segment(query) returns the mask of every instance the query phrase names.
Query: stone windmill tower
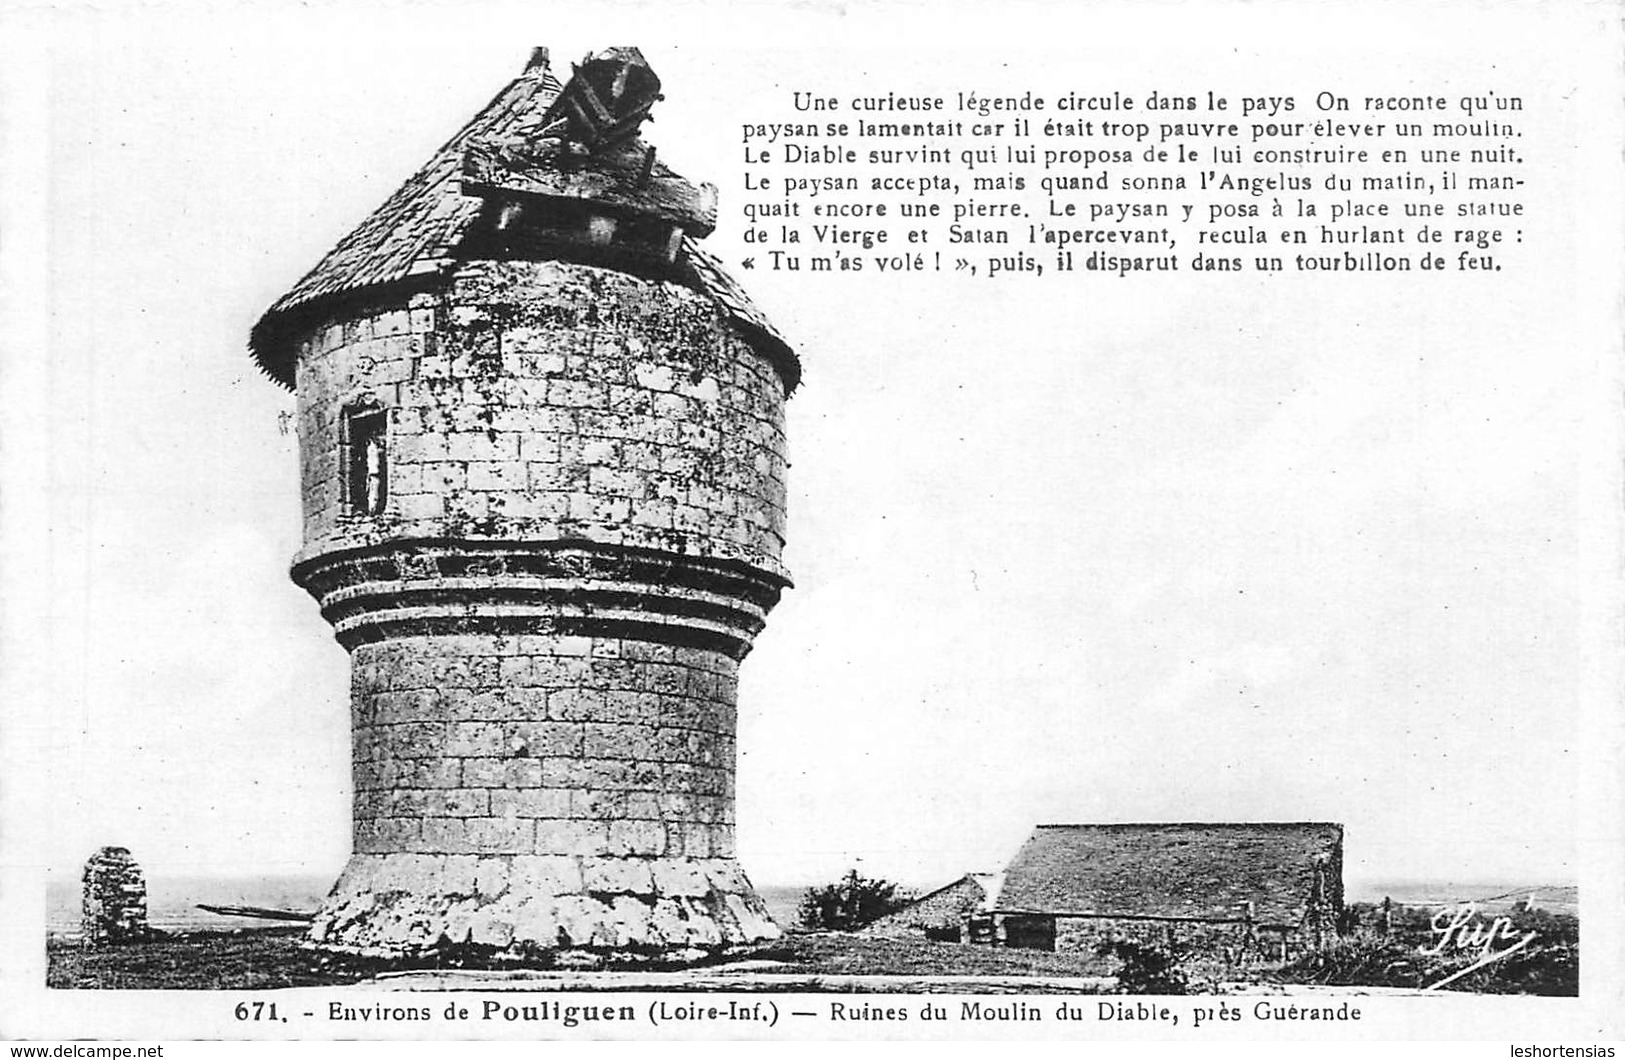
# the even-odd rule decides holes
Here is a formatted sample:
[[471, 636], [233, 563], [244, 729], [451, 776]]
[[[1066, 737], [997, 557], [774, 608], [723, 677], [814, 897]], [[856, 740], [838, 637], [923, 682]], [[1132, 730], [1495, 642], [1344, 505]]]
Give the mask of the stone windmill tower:
[[796, 355], [696, 241], [715, 225], [716, 190], [672, 173], [638, 135], [661, 84], [635, 48], [589, 56], [562, 86], [539, 48], [526, 70], [263, 316], [251, 334], [260, 367], [297, 394], [305, 539], [291, 574], [316, 600], [352, 659], [354, 854], [317, 915], [310, 941], [331, 950], [399, 957], [458, 943], [517, 958], [564, 950], [666, 952], [714, 948], [778, 934], [733, 855], [736, 671], [788, 580], [780, 559], [785, 517], [783, 403], [800, 378]]

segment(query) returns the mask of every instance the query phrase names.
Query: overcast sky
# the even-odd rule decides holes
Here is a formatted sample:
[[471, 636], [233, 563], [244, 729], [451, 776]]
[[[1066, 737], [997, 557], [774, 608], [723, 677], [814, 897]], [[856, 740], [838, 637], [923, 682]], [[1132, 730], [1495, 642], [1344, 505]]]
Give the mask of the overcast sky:
[[[1586, 770], [1618, 761], [1611, 697], [1613, 607], [1600, 605], [1617, 468], [1609, 362], [1587, 259], [1598, 222], [1577, 172], [1585, 95], [1565, 80], [1577, 34], [1530, 37], [1527, 24], [1495, 19], [1450, 68], [1425, 18], [1384, 46], [1360, 19], [1265, 28], [1261, 7], [1188, 26], [1158, 54], [1122, 49], [1144, 25], [1055, 36], [1047, 54], [1023, 49], [1044, 26], [1019, 9], [1000, 26], [935, 25], [941, 46], [901, 51], [886, 24], [812, 6], [774, 26], [755, 16], [588, 18], [575, 9], [415, 6], [338, 17], [289, 8], [239, 24], [67, 15], [48, 52], [37, 48], [32, 123], [14, 134], [48, 181], [42, 344], [8, 349], [7, 397], [14, 409], [6, 580], [11, 680], [9, 858], [71, 872], [100, 844], [128, 845], [152, 873], [338, 871], [348, 850], [348, 661], [310, 599], [286, 578], [299, 538], [296, 442], [278, 421], [294, 400], [258, 374], [244, 348], [255, 319], [548, 43], [560, 63], [605, 45], [638, 44], [666, 84], [647, 137], [678, 172], [720, 185], [723, 223], [710, 241], [801, 354], [807, 377], [790, 404], [791, 490], [787, 561], [796, 580], [742, 669], [738, 844], [748, 872], [763, 885], [827, 879], [850, 865], [920, 886], [1002, 866], [1037, 822], [1325, 820], [1344, 823], [1349, 879], [1574, 880], [1592, 847], [1616, 842], [1616, 820], [1596, 817]], [[1497, 276], [1071, 278], [861, 277], [741, 271], [742, 121], [790, 119], [790, 91], [1011, 90], [1346, 92], [1522, 92], [1531, 213], [1522, 244]], [[1344, 41], [1342, 55], [1308, 57], [1277, 34], [1315, 30]]]

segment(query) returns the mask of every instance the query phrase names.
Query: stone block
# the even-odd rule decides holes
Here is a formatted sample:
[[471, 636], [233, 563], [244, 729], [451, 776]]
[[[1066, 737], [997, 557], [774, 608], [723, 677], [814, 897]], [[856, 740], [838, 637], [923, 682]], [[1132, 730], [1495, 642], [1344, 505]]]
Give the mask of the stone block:
[[660, 716], [659, 697], [653, 693], [620, 690], [616, 689], [604, 693], [602, 710], [596, 715], [605, 722], [626, 725], [653, 725]]
[[676, 382], [675, 373], [669, 365], [657, 364], [646, 362], [638, 362], [633, 365], [633, 378], [637, 386], [649, 390], [668, 392], [672, 390]]
[[651, 872], [651, 862], [640, 858], [614, 857], [583, 858], [581, 865], [584, 891], [593, 894], [622, 895], [626, 894], [649, 895], [654, 894], [654, 881]]
[[672, 822], [692, 822], [702, 820], [696, 808], [697, 801], [705, 797], [683, 792], [661, 792], [657, 796], [660, 819]]
[[477, 462], [517, 462], [519, 458], [518, 435], [497, 433], [478, 430], [456, 431], [446, 436], [446, 459], [454, 461]]
[[565, 818], [571, 815], [571, 792], [563, 789], [539, 788], [528, 788], [513, 790], [495, 790], [490, 793], [490, 811], [493, 816], [511, 816], [533, 818]]
[[440, 885], [442, 892], [448, 895], [473, 895], [477, 893], [477, 872], [480, 859], [470, 855], [447, 855], [442, 861]]
[[544, 785], [593, 790], [660, 790], [662, 778], [659, 764], [625, 760], [574, 758], [551, 758], [544, 762]]
[[674, 649], [668, 645], [644, 641], [627, 641], [623, 647], [622, 658], [644, 663], [655, 662], [671, 662]]
[[[504, 691], [500, 688], [487, 691], [476, 691], [464, 689], [454, 689], [436, 693], [440, 715], [451, 722], [486, 722], [510, 716], [508, 701]], [[472, 674], [470, 679], [484, 683], [484, 673]]]
[[504, 749], [509, 755], [542, 758], [580, 754], [583, 742], [583, 730], [581, 724], [553, 721], [510, 721], [502, 723]]
[[673, 762], [663, 765], [663, 780], [659, 790], [667, 792], [691, 793], [705, 795], [719, 795], [724, 793], [724, 774], [732, 771], [707, 766], [680, 762]]
[[547, 473], [553, 470], [560, 459], [560, 443], [558, 435], [526, 432], [520, 435], [519, 457], [529, 468], [531, 485], [538, 489], [555, 489], [559, 481], [555, 478], [548, 478]]
[[520, 491], [529, 487], [526, 465], [518, 460], [516, 452], [515, 460], [490, 462], [482, 461], [471, 461], [467, 466], [468, 488], [475, 490], [494, 491]]
[[706, 701], [696, 699], [686, 695], [660, 695], [659, 700], [658, 723], [662, 729], [671, 730], [683, 729], [707, 731], [708, 727], [703, 722], [710, 704]]
[[405, 310], [393, 310], [381, 314], [373, 318], [373, 335], [377, 338], [386, 338], [392, 336], [405, 335], [411, 331], [411, 322], [409, 313]]
[[443, 647], [438, 646], [428, 658], [431, 682], [444, 690], [456, 690], [478, 688], [482, 683], [473, 666], [473, 661], [468, 655], [447, 652]]
[[513, 910], [511, 935], [514, 941], [548, 949], [556, 948], [560, 945], [558, 905], [558, 899], [552, 894], [539, 894], [520, 901]]
[[445, 518], [457, 527], [469, 522], [486, 520], [491, 517], [490, 496], [479, 492], [465, 492], [447, 497]]
[[[432, 758], [432, 747], [439, 725], [431, 721], [393, 724], [374, 724], [356, 727], [359, 733], [364, 728], [367, 745], [371, 747], [375, 758], [381, 761], [394, 761], [399, 767], [403, 778], [408, 777], [423, 761]], [[409, 784], [405, 786], [429, 786]]]
[[623, 790], [581, 789], [558, 789], [571, 791], [571, 817], [604, 821], [624, 819], [627, 814], [627, 803], [631, 793]]
[[584, 737], [583, 752], [587, 757], [606, 758], [624, 758], [644, 760], [659, 757], [659, 743], [654, 732], [642, 725], [590, 723], [583, 724]]
[[610, 899], [608, 910], [603, 922], [610, 940], [607, 944], [611, 946], [626, 946], [640, 943], [644, 944], [657, 943], [664, 940], [655, 932], [651, 931], [651, 912], [648, 906], [637, 898], [629, 895], [620, 895]]
[[511, 656], [500, 659], [499, 678], [503, 687], [512, 688], [518, 686], [530, 686], [536, 683], [531, 660], [528, 656]]
[[657, 821], [662, 819], [660, 808], [660, 794], [653, 791], [627, 791], [625, 807], [623, 817], [628, 820], [638, 820]]
[[437, 853], [469, 853], [474, 852], [468, 841], [462, 818], [422, 818], [419, 823], [418, 841], [410, 848], [419, 851]]
[[511, 888], [519, 894], [545, 893], [552, 894], [577, 893], [582, 890], [582, 877], [578, 857], [550, 852], [545, 852], [532, 856], [521, 856], [511, 860]]
[[425, 491], [443, 494], [464, 489], [467, 485], [467, 472], [465, 463], [441, 460], [416, 465], [420, 468], [420, 480]]
[[[504, 355], [504, 367], [510, 374], [522, 377], [543, 378], [562, 374], [565, 369], [565, 359], [563, 355], [551, 352], [520, 352]], [[508, 331], [504, 338], [504, 346], [522, 351], [541, 349], [545, 344], [545, 338], [538, 339], [532, 330], [515, 328]]]
[[667, 695], [683, 695], [685, 686], [685, 667], [666, 663], [652, 663], [643, 667], [641, 673], [643, 689], [649, 691]]
[[608, 821], [608, 849], [611, 854], [635, 857], [649, 857], [658, 856], [666, 852], [667, 842], [666, 826], [658, 821], [635, 820]]
[[510, 734], [504, 724], [496, 722], [457, 721], [445, 725], [445, 734], [439, 745], [439, 753], [458, 758], [500, 756], [508, 753], [508, 738]]
[[547, 403], [568, 408], [605, 408], [608, 404], [608, 391], [604, 385], [583, 380], [563, 379], [555, 378], [548, 383], [547, 392]]
[[475, 894], [484, 899], [494, 899], [508, 890], [511, 859], [504, 857], [476, 857], [475, 880]]
[[442, 495], [434, 493], [395, 495], [390, 498], [389, 505], [391, 512], [401, 519], [411, 521], [434, 520], [443, 517], [445, 500]]
[[711, 892], [711, 883], [697, 863], [686, 859], [664, 857], [650, 862], [653, 888], [660, 896], [702, 898]]
[[758, 903], [751, 903], [740, 893], [727, 893], [724, 899], [738, 934], [753, 938], [777, 938], [781, 933], [768, 915], [765, 908]]
[[485, 789], [455, 788], [397, 790], [389, 793], [389, 816], [404, 817], [467, 817], [484, 816], [489, 813], [489, 797]]
[[514, 939], [515, 927], [511, 917], [498, 910], [487, 907], [472, 916], [469, 923], [469, 938], [474, 944], [499, 949], [507, 948]]
[[713, 903], [708, 900], [684, 899], [671, 899], [672, 904], [681, 910], [680, 914], [686, 922], [686, 944], [700, 947], [712, 947], [720, 945], [726, 940], [722, 927], [713, 914]]
[[437, 944], [453, 944], [460, 945], [470, 941], [473, 931], [473, 921], [479, 910], [479, 903], [471, 898], [464, 898], [450, 903], [442, 915], [440, 926], [441, 930]]
[[416, 895], [432, 895], [438, 892], [443, 868], [443, 858], [433, 854], [401, 854], [389, 857], [374, 880], [374, 888], [382, 893], [399, 892]]
[[548, 654], [561, 657], [580, 658], [589, 657], [591, 653], [592, 637], [567, 635], [554, 638], [547, 638], [547, 647], [544, 652], [539, 650], [538, 654]]
[[534, 852], [541, 855], [601, 856], [609, 853], [608, 827], [605, 823], [581, 820], [540, 819], [534, 822]]
[[565, 688], [550, 693], [548, 697], [548, 717], [560, 721], [573, 721], [590, 720], [598, 717], [603, 708], [604, 694], [598, 690], [578, 688]]
[[493, 817], [489, 818], [471, 818], [464, 821], [465, 849], [470, 852], [483, 853], [522, 853], [534, 849], [535, 822], [527, 818], [509, 817]]
[[555, 900], [554, 909], [557, 920], [558, 942], [564, 946], [607, 949], [620, 943], [620, 937], [606, 921], [606, 907], [600, 902], [582, 895], [567, 895]]
[[372, 761], [357, 757], [352, 759], [352, 781], [355, 791], [365, 791], [383, 788], [391, 788], [396, 785], [398, 768], [396, 763], [390, 760]]
[[406, 434], [392, 439], [390, 454], [395, 463], [431, 463], [449, 460], [447, 435], [435, 433], [423, 433], [421, 434]]
[[[538, 687], [508, 687], [502, 694], [503, 706], [494, 716], [515, 721], [540, 721], [548, 719], [548, 690]], [[532, 679], [536, 679], [535, 673], [533, 669], [529, 673]]]
[[462, 764], [462, 782], [465, 786], [493, 789], [525, 789], [539, 787], [541, 783], [542, 771], [540, 760], [527, 758], [482, 757], [463, 759]]

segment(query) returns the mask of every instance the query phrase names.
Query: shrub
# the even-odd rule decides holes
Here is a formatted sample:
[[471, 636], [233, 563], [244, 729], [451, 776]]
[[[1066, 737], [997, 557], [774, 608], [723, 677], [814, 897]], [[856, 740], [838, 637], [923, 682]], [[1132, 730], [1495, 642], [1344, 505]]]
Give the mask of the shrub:
[[1188, 955], [1185, 949], [1176, 942], [1165, 947], [1119, 939], [1101, 941], [1096, 948], [1096, 954], [1105, 957], [1115, 957], [1121, 965], [1117, 973], [1119, 993], [1162, 995], [1182, 995], [1190, 992], [1190, 982], [1182, 966]]
[[[1279, 970], [1278, 977], [1285, 982], [1331, 985], [1356, 985], [1418, 987], [1427, 985], [1425, 976], [1432, 962], [1414, 946], [1393, 937], [1384, 937], [1369, 932], [1330, 939], [1321, 946], [1300, 955]], [[1449, 972], [1443, 972], [1434, 978], [1442, 978]]]
[[853, 931], [903, 907], [910, 900], [899, 892], [898, 884], [876, 878], [867, 878], [852, 869], [836, 883], [807, 889], [801, 901], [798, 912], [800, 926], [815, 930]]
[[[1368, 931], [1336, 939], [1303, 954], [1280, 969], [1276, 977], [1285, 982], [1348, 986], [1380, 986], [1428, 988], [1472, 967], [1480, 957], [1479, 950], [1448, 950], [1441, 955], [1422, 950], [1428, 939], [1398, 932], [1386, 937]], [[1510, 916], [1518, 935], [1534, 932], [1537, 940], [1527, 947], [1445, 983], [1441, 989], [1457, 992], [1578, 996], [1578, 947], [1576, 919], [1538, 912]]]

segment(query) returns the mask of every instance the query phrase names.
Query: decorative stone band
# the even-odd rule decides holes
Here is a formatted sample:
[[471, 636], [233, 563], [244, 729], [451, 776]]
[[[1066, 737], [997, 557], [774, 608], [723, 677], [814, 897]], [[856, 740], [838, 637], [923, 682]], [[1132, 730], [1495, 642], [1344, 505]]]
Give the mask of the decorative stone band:
[[743, 564], [634, 548], [579, 542], [521, 543], [414, 540], [388, 542], [314, 557], [296, 564], [291, 577], [317, 600], [345, 648], [402, 637], [468, 633], [507, 635], [549, 634], [630, 639], [719, 651], [737, 660], [744, 657], [788, 582], [780, 576]]

